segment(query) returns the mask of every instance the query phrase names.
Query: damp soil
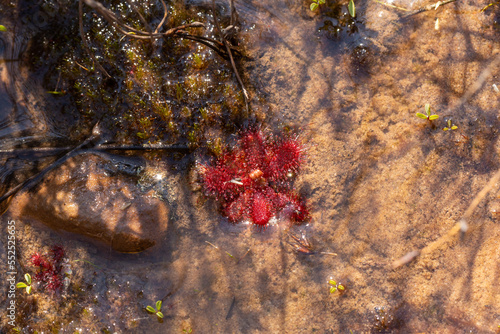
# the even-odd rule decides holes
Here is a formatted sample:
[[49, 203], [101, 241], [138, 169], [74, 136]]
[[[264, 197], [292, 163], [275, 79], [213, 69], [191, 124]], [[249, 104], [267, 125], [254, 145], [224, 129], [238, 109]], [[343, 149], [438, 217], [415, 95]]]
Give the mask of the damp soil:
[[[73, 145], [85, 139], [94, 123], [99, 119], [115, 142], [138, 144], [184, 142], [193, 148], [192, 154], [139, 154], [148, 160], [147, 168], [118, 169], [119, 161], [108, 157], [114, 173], [102, 172], [101, 178], [128, 177], [144, 195], [162, 199], [169, 215], [159, 220], [162, 238], [142, 253], [120, 254], [107, 245], [63, 230], [53, 230], [34, 214], [26, 216], [11, 207], [2, 215], [1, 259], [7, 263], [7, 221], [15, 221], [18, 282], [25, 272], [35, 274], [28, 258], [35, 252], [45, 253], [55, 244], [63, 246], [71, 271], [65, 287], [55, 294], [37, 287], [30, 296], [20, 289], [16, 293], [16, 326], [24, 332], [87, 333], [350, 333], [496, 333], [500, 324], [500, 193], [497, 184], [474, 211], [465, 235], [448, 234], [499, 167], [499, 153], [500, 67], [492, 68], [482, 87], [464, 103], [458, 102], [490, 63], [500, 56], [500, 5], [480, 12], [485, 3], [458, 1], [403, 19], [404, 11], [373, 1], [355, 1], [358, 17], [350, 18], [346, 3], [328, 4], [311, 13], [309, 3], [284, 1], [234, 2], [241, 22], [240, 41], [246, 56], [237, 65], [251, 93], [250, 114], [244, 113], [244, 102], [230, 65], [209, 50], [181, 40], [158, 46], [119, 41], [107, 55], [102, 51], [108, 36], [96, 36], [106, 25], [90, 30], [96, 52], [119, 79], [112, 83], [90, 70], [91, 62], [81, 46], [66, 50], [51, 41], [51, 34], [66, 34], [79, 39], [75, 5], [56, 21], [48, 2], [38, 1], [35, 9], [22, 2], [1, 1], [0, 23], [12, 28], [0, 34], [0, 137], [2, 148]], [[293, 129], [305, 144], [307, 158], [293, 186], [307, 199], [312, 219], [299, 227], [277, 222], [261, 232], [244, 223], [232, 225], [219, 214], [217, 203], [203, 195], [196, 177], [197, 164], [218, 153], [222, 144], [234, 142], [234, 132], [252, 121], [271, 131]], [[1, 172], [3, 187], [21, 182], [51, 160], [7, 159]], [[209, 27], [203, 34], [214, 36], [210, 2], [195, 1], [184, 3], [186, 12], [175, 17], [178, 23], [195, 15]], [[392, 264], [409, 252], [420, 250], [438, 240], [436, 248], [395, 269]], [[307, 238], [316, 253], [300, 254], [290, 243], [290, 233]], [[395, 1], [390, 4], [413, 11], [429, 4], [423, 1]], [[430, 122], [417, 118], [416, 112], [423, 112], [426, 103], [440, 119]], [[163, 320], [145, 310], [162, 299]], [[210, 84], [190, 90], [193, 77], [205, 76]], [[143, 53], [167, 62], [160, 66], [142, 62]], [[153, 2], [149, 15], [162, 19], [161, 3]], [[330, 279], [343, 284], [345, 291], [331, 293]], [[92, 206], [96, 196], [87, 190], [81, 203]], [[218, 3], [224, 25], [228, 22], [227, 4]], [[6, 318], [1, 317], [2, 332], [13, 331]], [[112, 53], [121, 54], [116, 67], [110, 66]], [[4, 313], [9, 302], [5, 292], [0, 298]], [[57, 21], [63, 22], [68, 31], [55, 30]], [[449, 120], [459, 128], [444, 132]], [[36, 58], [36, 49], [53, 58]], [[66, 94], [47, 94], [65, 89]], [[196, 55], [208, 63], [194, 61]], [[94, 24], [87, 16], [86, 27]], [[121, 10], [118, 1], [112, 9]]]

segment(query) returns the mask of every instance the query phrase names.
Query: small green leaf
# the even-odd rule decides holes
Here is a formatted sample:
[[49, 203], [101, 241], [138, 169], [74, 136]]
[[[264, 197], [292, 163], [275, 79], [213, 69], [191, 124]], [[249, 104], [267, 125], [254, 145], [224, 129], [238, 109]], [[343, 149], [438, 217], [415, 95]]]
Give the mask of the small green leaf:
[[319, 0], [318, 3], [321, 4], [325, 4], [326, 0]]
[[421, 113], [417, 112], [416, 115], [418, 117], [423, 119], [427, 119], [427, 116]]
[[354, 18], [356, 14], [356, 12], [355, 5], [353, 0], [350, 0], [348, 5], [348, 9], [351, 16], [352, 17]]
[[339, 284], [338, 287], [339, 290], [344, 291], [345, 288], [344, 287], [342, 284]]
[[451, 130], [455, 130], [458, 129], [458, 126], [454, 125], [451, 127]]
[[424, 108], [427, 115], [430, 116], [431, 112], [430, 108], [430, 104], [426, 104]]
[[29, 284], [31, 284], [31, 275], [28, 273], [27, 273], [23, 276], [25, 277], [25, 281]]
[[429, 120], [432, 120], [430, 121], [438, 119], [440, 117], [437, 115], [431, 115], [430, 117], [429, 115]]
[[156, 302], [156, 310], [160, 311], [161, 310], [162, 302], [163, 301], [159, 300]]
[[330, 291], [331, 294], [337, 291], [337, 288], [336, 287], [332, 287], [331, 286]]
[[0, 26], [0, 31], [5, 32], [7, 31], [7, 28], [5, 26], [1, 25]]
[[443, 131], [446, 131], [451, 130], [447, 127], [443, 128]]
[[156, 313], [156, 311], [153, 307], [148, 305], [146, 308], [147, 310], [148, 311], [152, 313]]
[[20, 282], [16, 284], [16, 287], [19, 288], [26, 288], [27, 286], [24, 282]]
[[164, 316], [162, 312], [158, 311], [156, 314], [159, 318], [163, 318]]
[[327, 282], [331, 285], [337, 286], [335, 285], [337, 284], [335, 280], [330, 280]]
[[30, 285], [26, 287], [26, 291], [29, 295], [30, 294], [32, 290], [32, 286]]
[[318, 4], [316, 3], [311, 3], [310, 7], [311, 11], [315, 11], [318, 7]]

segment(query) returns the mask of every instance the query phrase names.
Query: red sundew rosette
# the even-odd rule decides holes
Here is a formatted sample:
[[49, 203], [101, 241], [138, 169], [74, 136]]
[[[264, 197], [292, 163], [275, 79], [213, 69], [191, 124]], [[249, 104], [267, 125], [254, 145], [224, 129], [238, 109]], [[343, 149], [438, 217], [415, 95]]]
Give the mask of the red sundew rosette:
[[223, 213], [232, 224], [246, 219], [251, 221], [259, 230], [265, 229], [271, 218], [283, 210], [283, 217], [295, 223], [299, 223], [309, 219], [310, 215], [305, 202], [299, 195], [293, 192], [286, 180], [290, 178], [289, 173], [298, 171], [304, 158], [304, 150], [302, 144], [295, 138], [288, 136], [280, 141], [276, 142], [265, 136], [260, 129], [250, 129], [240, 134], [240, 138], [232, 151], [225, 153], [212, 165], [201, 166], [201, 174], [206, 195], [213, 197], [220, 203]]

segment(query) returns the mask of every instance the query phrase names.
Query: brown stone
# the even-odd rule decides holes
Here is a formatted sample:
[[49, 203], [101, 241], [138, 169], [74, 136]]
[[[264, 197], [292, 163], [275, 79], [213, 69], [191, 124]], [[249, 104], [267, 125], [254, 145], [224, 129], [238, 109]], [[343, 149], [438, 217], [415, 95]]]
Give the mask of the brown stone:
[[110, 245], [114, 249], [121, 252], [140, 252], [152, 246], [165, 236], [169, 213], [169, 209], [166, 203], [149, 193], [143, 193], [137, 185], [137, 181], [131, 177], [119, 174], [108, 176], [104, 168], [109, 162], [99, 156], [91, 154], [85, 154], [70, 159], [63, 165], [47, 174], [43, 182], [32, 191], [19, 193], [13, 200], [9, 209], [11, 216], [27, 217], [37, 220], [55, 229], [60, 229], [86, 236], [102, 241]]

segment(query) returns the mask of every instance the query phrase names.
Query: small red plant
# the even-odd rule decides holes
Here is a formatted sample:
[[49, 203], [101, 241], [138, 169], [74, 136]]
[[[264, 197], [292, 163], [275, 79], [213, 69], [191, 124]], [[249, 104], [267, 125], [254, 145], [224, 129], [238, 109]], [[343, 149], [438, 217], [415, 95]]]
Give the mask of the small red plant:
[[309, 213], [304, 199], [299, 196], [292, 188], [290, 182], [299, 170], [304, 158], [304, 147], [297, 137], [287, 136], [277, 139], [265, 135], [261, 129], [248, 129], [241, 133], [236, 146], [231, 150], [225, 149], [219, 158], [211, 163], [200, 167], [202, 181], [206, 195], [214, 198], [220, 203], [222, 212], [233, 224], [242, 220], [249, 220], [260, 229], [267, 227], [270, 219], [278, 214], [295, 223], [300, 223], [309, 219]]
[[31, 262], [34, 266], [38, 267], [38, 270], [34, 277], [34, 280], [40, 282], [44, 288], [54, 292], [59, 290], [62, 286], [63, 277], [62, 276], [62, 260], [64, 256], [64, 249], [60, 246], [54, 245], [51, 250], [49, 255], [42, 255], [37, 252], [31, 256]]

